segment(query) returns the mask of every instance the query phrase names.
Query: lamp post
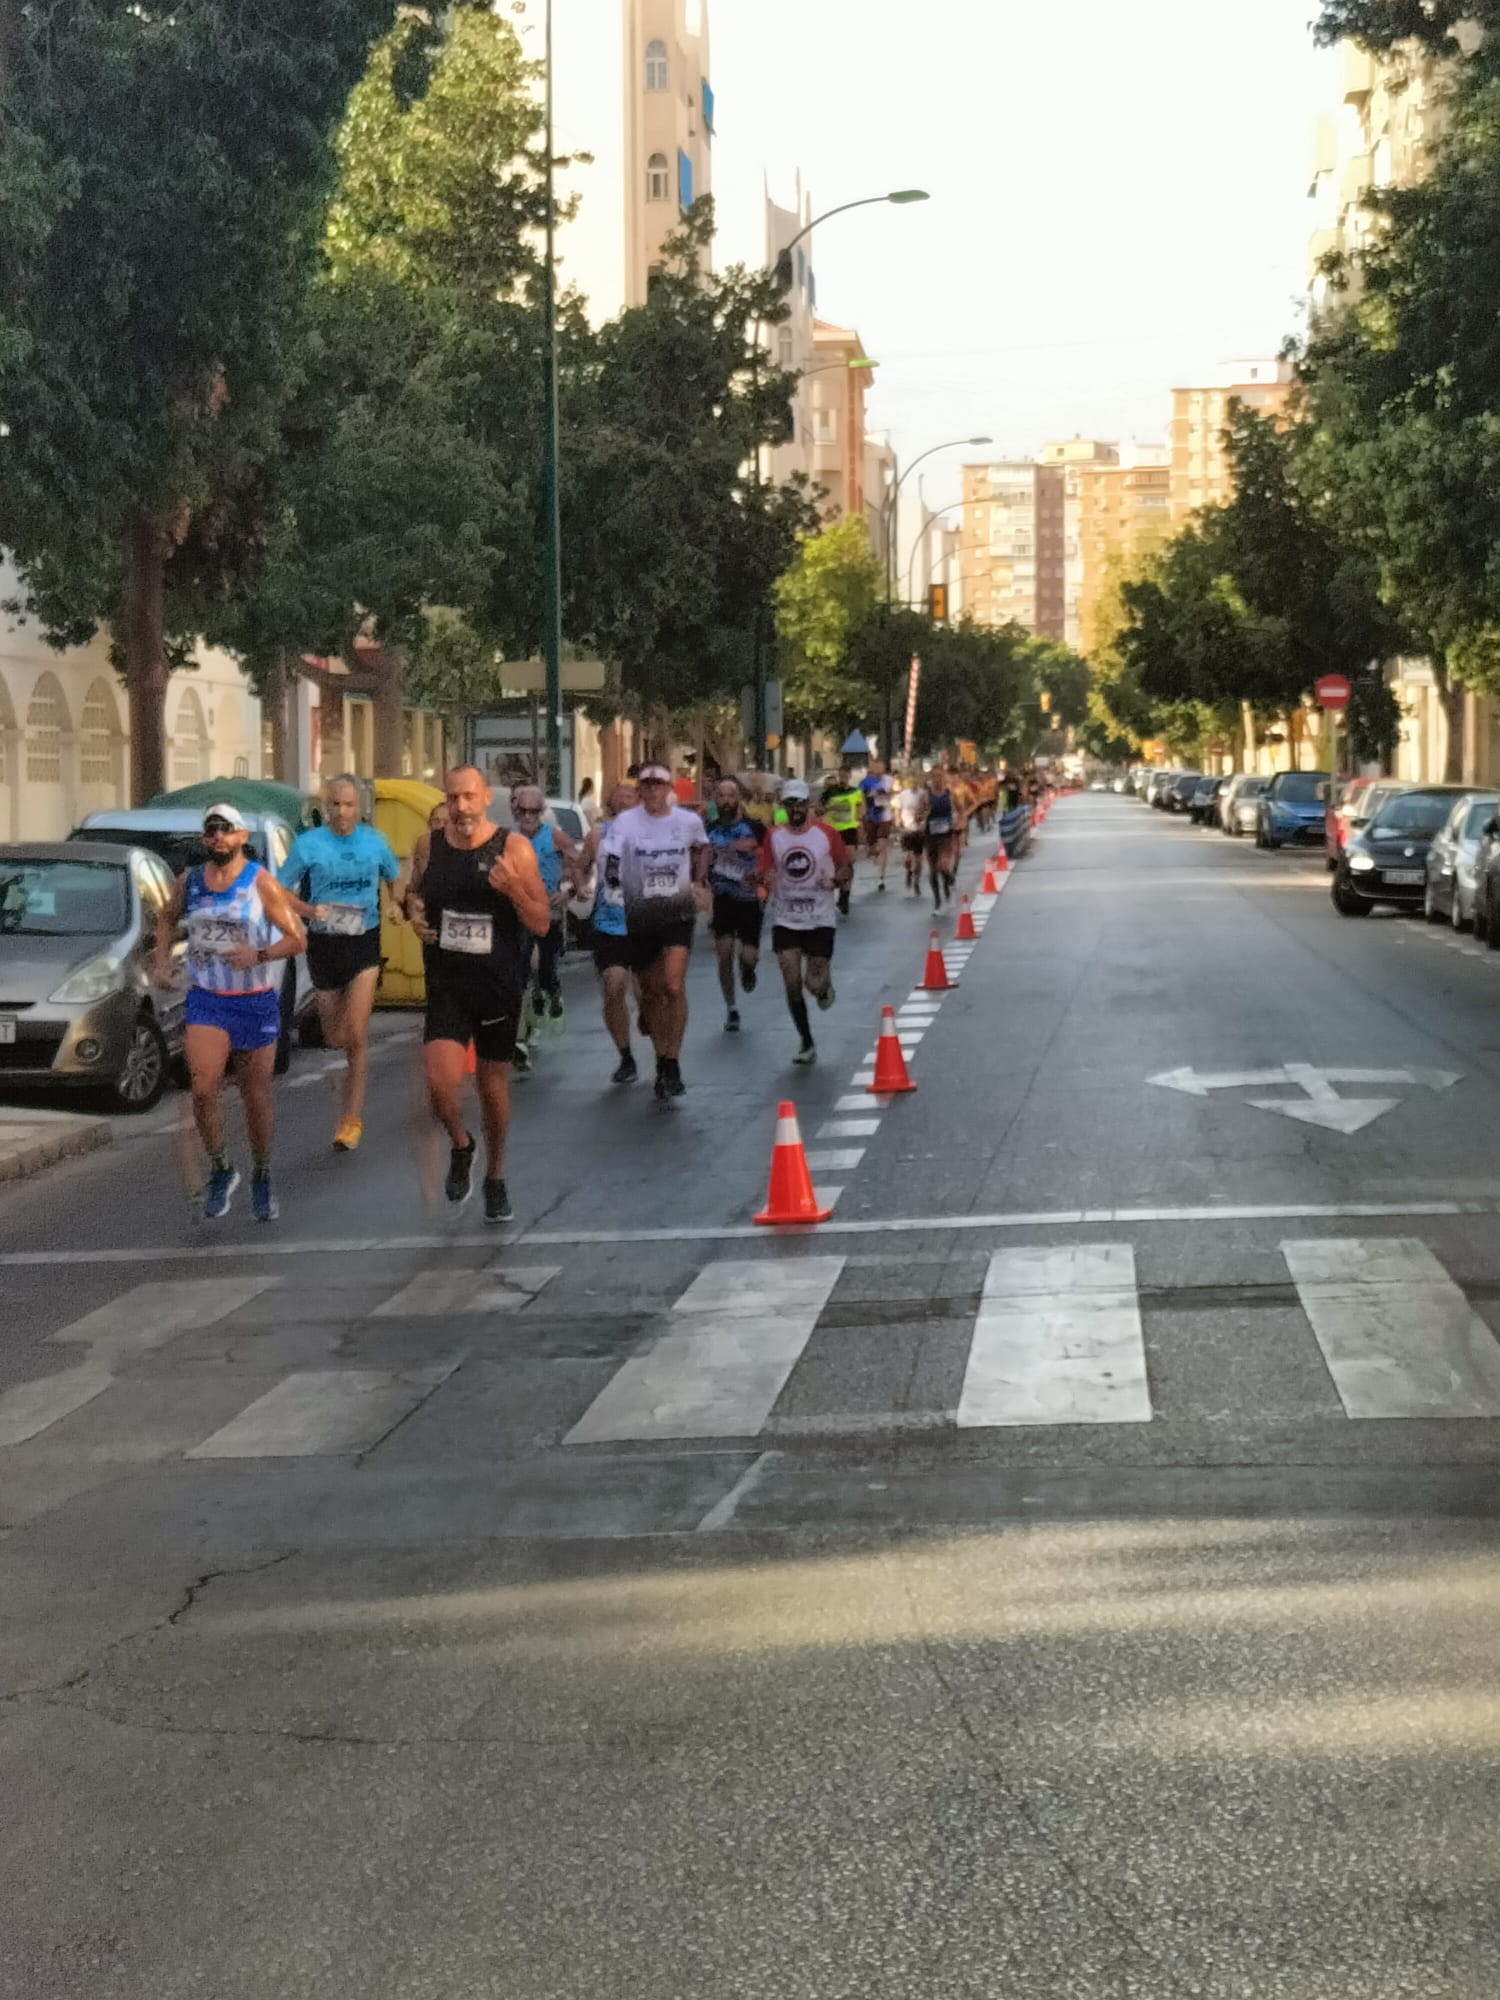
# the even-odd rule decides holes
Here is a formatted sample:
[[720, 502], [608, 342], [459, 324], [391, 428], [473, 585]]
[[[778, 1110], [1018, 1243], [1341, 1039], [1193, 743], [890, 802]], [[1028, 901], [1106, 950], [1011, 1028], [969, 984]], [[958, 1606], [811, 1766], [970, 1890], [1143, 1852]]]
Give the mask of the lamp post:
[[[942, 442], [924, 451], [901, 472], [896, 454], [892, 450], [892, 468], [896, 475], [890, 488], [886, 539], [886, 596], [888, 617], [893, 613], [896, 582], [900, 489], [906, 478], [931, 456], [943, 451], [964, 446], [979, 446], [991, 444], [994, 440], [987, 436], [976, 436]], [[891, 685], [887, 682], [885, 703], [883, 748], [889, 755], [893, 726], [893, 715], [891, 703]]]
[[544, 388], [544, 604], [542, 651], [545, 670], [546, 727], [545, 744], [545, 791], [555, 796], [561, 792], [561, 613], [562, 607], [555, 239], [554, 92], [552, 0], [547, 0], [545, 22], [545, 244], [543, 358]]
[[[752, 636], [753, 662], [753, 721], [754, 725], [753, 766], [758, 769], [766, 749], [765, 607], [758, 592], [753, 615]], [[900, 189], [875, 197], [865, 197], [837, 205], [806, 223], [777, 254], [775, 267], [779, 271], [785, 258], [787, 284], [791, 281], [790, 252], [826, 220], [851, 210], [872, 205], [910, 205], [931, 199], [926, 190]], [[752, 487], [757, 506], [761, 484], [761, 447], [758, 436], [753, 444]], [[752, 332], [754, 386], [758, 392], [761, 333], [761, 321], [757, 318]], [[867, 357], [858, 357], [858, 362], [865, 362]]]

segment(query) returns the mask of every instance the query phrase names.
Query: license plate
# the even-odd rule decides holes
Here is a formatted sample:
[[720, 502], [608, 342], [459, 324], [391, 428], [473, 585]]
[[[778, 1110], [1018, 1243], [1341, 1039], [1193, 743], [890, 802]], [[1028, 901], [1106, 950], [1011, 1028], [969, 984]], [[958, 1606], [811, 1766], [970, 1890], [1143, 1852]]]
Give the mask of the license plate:
[[17, 1021], [15, 1017], [0, 1017], [0, 1045], [13, 1045], [16, 1040]]
[[1423, 884], [1425, 879], [1424, 871], [1418, 870], [1386, 870], [1383, 879], [1389, 886], [1417, 886]]

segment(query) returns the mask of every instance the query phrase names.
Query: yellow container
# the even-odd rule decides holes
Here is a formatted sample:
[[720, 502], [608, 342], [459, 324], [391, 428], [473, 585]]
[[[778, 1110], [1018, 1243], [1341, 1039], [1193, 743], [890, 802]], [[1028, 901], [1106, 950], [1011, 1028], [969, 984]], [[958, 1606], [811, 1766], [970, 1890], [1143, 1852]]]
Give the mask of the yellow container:
[[[398, 895], [404, 892], [411, 857], [418, 838], [425, 832], [432, 809], [443, 801], [442, 790], [420, 781], [403, 779], [375, 779], [374, 825], [384, 835], [404, 868], [395, 888]], [[421, 943], [409, 924], [388, 914], [382, 918], [382, 969], [376, 1004], [388, 1006], [416, 1006], [426, 1001]]]

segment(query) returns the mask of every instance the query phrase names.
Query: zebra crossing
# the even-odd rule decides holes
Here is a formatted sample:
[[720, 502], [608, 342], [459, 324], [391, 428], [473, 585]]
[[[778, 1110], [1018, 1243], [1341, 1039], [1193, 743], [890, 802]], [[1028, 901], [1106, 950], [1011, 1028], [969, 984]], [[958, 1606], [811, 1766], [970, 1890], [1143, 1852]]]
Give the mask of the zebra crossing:
[[[896, 1312], [878, 1293], [878, 1258], [804, 1254], [709, 1260], [668, 1295], [634, 1294], [624, 1335], [596, 1341], [597, 1357], [537, 1444], [582, 1459], [590, 1448], [813, 1438], [879, 1429], [881, 1412], [841, 1402], [841, 1371], [879, 1375]], [[889, 1425], [963, 1435], [1080, 1428], [1143, 1433], [1188, 1419], [1171, 1354], [1201, 1339], [1201, 1311], [1175, 1309], [1141, 1286], [1136, 1245], [1124, 1241], [1003, 1247], [974, 1257], [978, 1292], [939, 1303], [948, 1390], [888, 1414]], [[577, 1338], [609, 1318], [609, 1292], [571, 1290], [565, 1265], [489, 1266], [423, 1270], [339, 1318], [338, 1362], [244, 1376], [245, 1401], [172, 1452], [195, 1463], [369, 1454], [431, 1399], [441, 1399], [474, 1355], [500, 1368], [515, 1349], [509, 1329], [538, 1328], [526, 1353], [575, 1357]], [[1287, 1237], [1276, 1248], [1286, 1301], [1271, 1315], [1286, 1364], [1326, 1385], [1306, 1416], [1348, 1421], [1500, 1419], [1500, 1340], [1433, 1248], [1416, 1236]], [[166, 1406], [216, 1367], [204, 1339], [253, 1311], [247, 1346], [300, 1296], [272, 1274], [139, 1284], [50, 1335], [67, 1366], [0, 1394], [0, 1462], [42, 1439], [60, 1447], [82, 1422], [95, 1452], [114, 1397], [149, 1381]]]

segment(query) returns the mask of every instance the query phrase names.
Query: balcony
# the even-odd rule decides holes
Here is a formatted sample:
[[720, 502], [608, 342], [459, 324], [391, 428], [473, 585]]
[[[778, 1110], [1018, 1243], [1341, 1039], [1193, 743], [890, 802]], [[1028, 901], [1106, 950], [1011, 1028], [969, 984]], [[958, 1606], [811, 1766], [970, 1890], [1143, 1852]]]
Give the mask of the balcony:
[[1377, 61], [1372, 54], [1351, 41], [1345, 40], [1339, 44], [1340, 90], [1343, 101], [1357, 103], [1367, 98], [1374, 89], [1377, 76]]
[[1339, 169], [1339, 190], [1341, 205], [1345, 207], [1361, 205], [1373, 185], [1374, 179], [1372, 156], [1367, 150], [1347, 157]]

